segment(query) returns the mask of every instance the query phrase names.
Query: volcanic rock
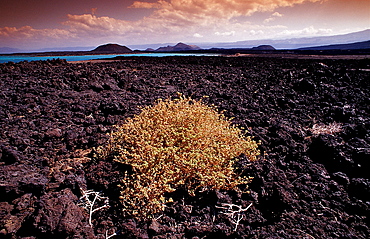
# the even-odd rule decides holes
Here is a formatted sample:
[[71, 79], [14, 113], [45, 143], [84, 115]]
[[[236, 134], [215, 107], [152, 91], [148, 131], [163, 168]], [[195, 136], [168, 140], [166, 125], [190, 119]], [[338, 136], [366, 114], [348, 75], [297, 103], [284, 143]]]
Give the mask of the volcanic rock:
[[260, 45], [256, 47], [251, 48], [253, 49], [251, 50], [266, 50], [270, 51], [272, 50], [276, 50], [273, 46], [269, 45]]
[[120, 45], [116, 44], [107, 44], [99, 46], [93, 50], [92, 51], [92, 52], [97, 53], [131, 53], [132, 51], [132, 50], [125, 46]]
[[[117, 232], [117, 238], [358, 238], [369, 238], [370, 192], [370, 180], [368, 170], [370, 166], [370, 115], [369, 111], [370, 95], [370, 65], [368, 59], [337, 59], [327, 58], [289, 59], [282, 57], [206, 57], [125, 57], [119, 61], [109, 62], [68, 63], [62, 60], [24, 62], [0, 64], [0, 238], [106, 238]], [[130, 171], [128, 166], [117, 162], [112, 158], [102, 159], [96, 156], [96, 148], [107, 144], [110, 132], [127, 119], [139, 113], [141, 108], [154, 104], [158, 99], [177, 98], [177, 92], [215, 106], [237, 125], [249, 131], [244, 133], [260, 143], [261, 156], [259, 160], [251, 162], [241, 154], [236, 166], [238, 175], [254, 177], [248, 188], [242, 184], [239, 192], [224, 190], [200, 190], [192, 197], [182, 188], [163, 196], [174, 199], [165, 205], [164, 211], [148, 220], [132, 218], [124, 213], [124, 208], [120, 201], [120, 184]], [[92, 225], [89, 224], [89, 209], [79, 201], [85, 190], [91, 190], [108, 199], [108, 205], [92, 213]], [[329, 128], [336, 125], [341, 125], [336, 131]]]
[[201, 48], [195, 45], [188, 45], [180, 42], [174, 46], [161, 47], [154, 51], [161, 52], [170, 52], [181, 51], [196, 50], [200, 50]]

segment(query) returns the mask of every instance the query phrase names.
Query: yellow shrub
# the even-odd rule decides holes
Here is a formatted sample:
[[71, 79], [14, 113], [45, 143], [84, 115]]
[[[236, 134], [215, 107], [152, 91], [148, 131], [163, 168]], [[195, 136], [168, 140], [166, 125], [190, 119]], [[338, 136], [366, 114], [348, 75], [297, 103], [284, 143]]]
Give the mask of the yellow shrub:
[[114, 160], [131, 166], [133, 170], [131, 174], [126, 173], [125, 179], [122, 183], [121, 201], [129, 214], [139, 216], [148, 216], [154, 213], [161, 211], [166, 200], [164, 194], [175, 190], [181, 186], [185, 187], [190, 195], [194, 195], [196, 189], [236, 189], [236, 185], [248, 183], [248, 178], [236, 176], [233, 166], [237, 156], [244, 154], [251, 160], [255, 160], [259, 152], [257, 143], [249, 137], [245, 137], [240, 129], [236, 127], [213, 107], [208, 106], [199, 101], [184, 97], [180, 95], [180, 99], [172, 100], [159, 100], [156, 105], [143, 108], [140, 114], [127, 120], [125, 124], [117, 127], [117, 131], [112, 133], [108, 145], [98, 149], [100, 156], [106, 158], [114, 155]]

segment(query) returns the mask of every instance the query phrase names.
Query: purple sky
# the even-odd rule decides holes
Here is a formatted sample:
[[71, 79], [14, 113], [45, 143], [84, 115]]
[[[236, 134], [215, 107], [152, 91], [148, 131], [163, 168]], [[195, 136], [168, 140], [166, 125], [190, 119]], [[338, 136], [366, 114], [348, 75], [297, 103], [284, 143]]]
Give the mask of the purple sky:
[[266, 39], [279, 39], [343, 34], [363, 30], [370, 28], [370, 0], [213, 0], [144, 0], [140, 1], [126, 0], [117, 1], [109, 0], [32, 0], [2, 0], [0, 4], [0, 47], [12, 47], [24, 49], [30, 49], [87, 46], [95, 46], [107, 43], [116, 43], [124, 45], [160, 43], [173, 43], [181, 41], [186, 43], [207, 42], [229, 42], [245, 40]]

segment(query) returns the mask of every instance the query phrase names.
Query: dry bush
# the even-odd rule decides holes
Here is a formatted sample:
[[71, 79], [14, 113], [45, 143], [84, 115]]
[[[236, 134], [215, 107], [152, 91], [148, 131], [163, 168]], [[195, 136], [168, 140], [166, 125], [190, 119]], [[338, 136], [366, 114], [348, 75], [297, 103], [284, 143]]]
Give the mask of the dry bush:
[[235, 126], [213, 107], [208, 106], [201, 102], [180, 95], [180, 99], [170, 100], [159, 100], [155, 105], [144, 108], [140, 114], [127, 120], [125, 124], [117, 127], [117, 131], [110, 134], [110, 140], [107, 146], [96, 149], [102, 158], [108, 158], [113, 156], [115, 161], [132, 166], [132, 173], [126, 172], [125, 179], [122, 183], [122, 193], [120, 198], [127, 212], [138, 217], [151, 215], [162, 210], [164, 205], [167, 201], [164, 197], [165, 192], [172, 192], [181, 186], [185, 188], [190, 195], [194, 195], [196, 190], [219, 189], [236, 189], [237, 185], [248, 183], [249, 178], [236, 175], [233, 165], [240, 154], [245, 154], [249, 160], [255, 160], [259, 152], [257, 148], [258, 144], [249, 137], [244, 136], [243, 131]]
[[334, 134], [342, 131], [342, 125], [339, 123], [334, 122], [327, 125], [321, 124], [314, 124], [312, 128], [310, 130], [314, 135], [327, 134], [333, 135]]

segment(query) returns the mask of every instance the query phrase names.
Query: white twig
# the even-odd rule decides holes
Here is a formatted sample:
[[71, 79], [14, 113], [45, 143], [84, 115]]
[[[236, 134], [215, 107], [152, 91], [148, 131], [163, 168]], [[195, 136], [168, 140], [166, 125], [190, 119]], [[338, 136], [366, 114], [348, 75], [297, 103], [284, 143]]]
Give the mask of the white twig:
[[334, 216], [335, 221], [338, 221], [336, 216], [335, 215], [335, 214], [339, 213], [334, 210], [330, 208], [323, 205], [322, 202], [319, 202], [320, 206], [324, 209], [329, 211], [333, 213], [333, 218]]
[[244, 218], [244, 214], [242, 215], [238, 213], [237, 216], [237, 218], [235, 222], [233, 222], [235, 225], [234, 231], [236, 231], [238, 226], [239, 226], [239, 222]]
[[[109, 206], [109, 201], [108, 197], [104, 197], [99, 195], [100, 193], [92, 190], [88, 190], [86, 191], [82, 190], [82, 197], [79, 199], [80, 201], [79, 205], [85, 208], [89, 213], [89, 223], [92, 227], [92, 214], [95, 212], [104, 208], [108, 208]], [[97, 201], [102, 201], [103, 203], [103, 205], [99, 207], [95, 208]], [[92, 202], [90, 196], [92, 196], [93, 197]]]
[[239, 225], [240, 221], [244, 218], [244, 214], [241, 214], [244, 212], [248, 210], [252, 205], [252, 203], [249, 204], [246, 208], [242, 208], [242, 206], [233, 204], [222, 203], [221, 206], [217, 206], [215, 207], [224, 210], [222, 213], [228, 216], [232, 219], [231, 222], [236, 225], [235, 226], [234, 231], [236, 231]]
[[114, 233], [109, 236], [108, 235], [108, 229], [105, 234], [105, 239], [108, 239], [118, 234], [117, 233], [117, 232]]
[[314, 124], [310, 130], [313, 134], [317, 135], [324, 134], [328, 134], [332, 135], [339, 132], [343, 131], [342, 126], [342, 124], [334, 122], [327, 125], [321, 124]]
[[309, 237], [313, 239], [314, 239], [316, 238], [306, 232], [302, 230], [298, 229], [294, 229], [292, 230], [296, 230], [305, 234]]

